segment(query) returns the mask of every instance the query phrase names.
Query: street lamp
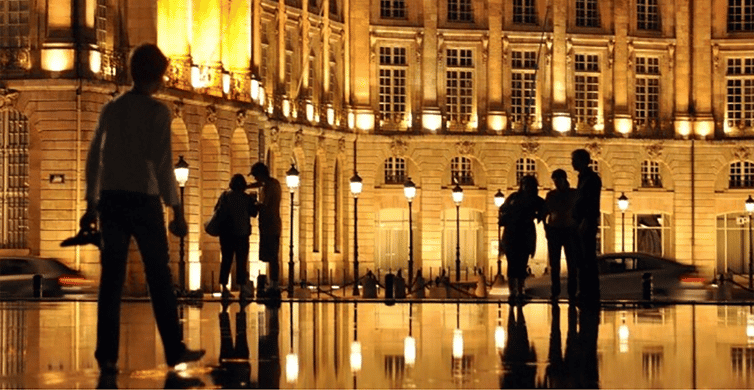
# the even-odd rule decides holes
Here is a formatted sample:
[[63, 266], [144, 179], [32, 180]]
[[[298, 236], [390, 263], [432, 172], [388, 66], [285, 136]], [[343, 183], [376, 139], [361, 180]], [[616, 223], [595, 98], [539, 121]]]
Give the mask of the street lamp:
[[[189, 164], [184, 160], [183, 155], [179, 155], [179, 158], [174, 167], [174, 171], [175, 177], [180, 189], [180, 196], [181, 208], [185, 214], [184, 201], [184, 189], [189, 177]], [[179, 284], [181, 289], [181, 293], [185, 293], [185, 236], [180, 236], [179, 257]]]
[[625, 252], [625, 212], [629, 206], [629, 200], [622, 191], [620, 198], [619, 196], [618, 201], [618, 206], [622, 213], [622, 252]]
[[452, 198], [456, 206], [456, 272], [456, 282], [460, 282], [460, 215], [460, 205], [463, 199], [463, 190], [456, 180], [456, 184], [452, 191]]
[[358, 211], [357, 207], [358, 197], [362, 190], [363, 184], [361, 178], [355, 170], [353, 175], [350, 180], [350, 189], [354, 199], [354, 275], [353, 296], [359, 296], [358, 281], [359, 277], [358, 272], [358, 222]]
[[748, 198], [745, 202], [745, 208], [749, 216], [749, 279], [749, 288], [750, 290], [754, 288], [753, 284], [754, 264], [754, 248], [752, 248], [752, 215], [754, 212], [754, 200], [750, 194]]
[[294, 255], [293, 251], [294, 247], [294, 239], [293, 235], [294, 231], [294, 194], [299, 185], [299, 171], [295, 168], [295, 164], [291, 164], [291, 168], [286, 173], [286, 181], [290, 194], [290, 235], [289, 252], [288, 275], [288, 293], [289, 297], [293, 297], [294, 264]]
[[[498, 241], [498, 245], [497, 268], [497, 277], [501, 277], [501, 259], [502, 255], [501, 234], [501, 227], [499, 223], [497, 223], [498, 227], [497, 235]], [[498, 210], [498, 213], [505, 200], [505, 196], [499, 188], [497, 192], [494, 196], [494, 204]]]
[[408, 282], [409, 288], [410, 290], [412, 285], [413, 279], [413, 265], [414, 267], [413, 258], [413, 241], [412, 218], [412, 203], [414, 198], [416, 194], [416, 187], [409, 177], [404, 184], [404, 195], [408, 201], [409, 211], [409, 250], [408, 273]]

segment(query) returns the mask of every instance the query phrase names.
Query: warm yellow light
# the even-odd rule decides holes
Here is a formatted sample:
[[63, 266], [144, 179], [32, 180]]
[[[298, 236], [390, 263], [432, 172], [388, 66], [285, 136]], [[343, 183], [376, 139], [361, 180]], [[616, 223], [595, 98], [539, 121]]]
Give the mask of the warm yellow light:
[[355, 127], [355, 113], [353, 112], [348, 112], [347, 118], [348, 126], [349, 129], [354, 129]]
[[74, 57], [74, 51], [71, 49], [43, 49], [41, 61], [43, 69], [48, 71], [57, 72], [73, 69]]
[[416, 359], [416, 340], [411, 336], [407, 336], [404, 341], [404, 355], [405, 363], [410, 366], [414, 366]]
[[260, 95], [259, 92], [260, 84], [258, 80], [256, 78], [252, 77], [250, 84], [250, 95], [251, 99], [255, 102], [259, 102], [258, 101]]
[[282, 102], [282, 111], [284, 116], [286, 117], [290, 117], [291, 113], [291, 104], [289, 99], [288, 98], [284, 98]]
[[488, 126], [490, 130], [498, 132], [502, 132], [506, 128], [507, 122], [507, 116], [503, 113], [489, 113], [488, 116]]
[[707, 137], [713, 133], [714, 126], [714, 122], [711, 120], [699, 120], [694, 122], [694, 133], [703, 138]]
[[328, 107], [327, 110], [327, 121], [330, 126], [334, 125], [335, 121], [335, 111], [332, 107]]
[[438, 112], [425, 112], [422, 116], [422, 125], [424, 129], [434, 132], [441, 128], [442, 124], [442, 115]]
[[230, 73], [224, 72], [222, 74], [222, 83], [223, 93], [227, 95], [230, 91], [232, 77]]
[[690, 120], [686, 119], [678, 119], [675, 121], [675, 125], [676, 133], [681, 136], [685, 137], [689, 136], [691, 133], [691, 125]]
[[556, 113], [554, 115], [552, 125], [554, 130], [560, 133], [565, 133], [571, 130], [571, 120], [570, 116], [566, 113]]
[[306, 105], [306, 115], [307, 121], [312, 122], [314, 119], [314, 107], [312, 103], [311, 102], [307, 102]]
[[374, 115], [370, 112], [358, 112], [356, 115], [356, 127], [361, 130], [368, 131], [374, 129]]
[[495, 330], [494, 339], [495, 337], [495, 346], [498, 352], [502, 352], [505, 346], [506, 338], [506, 332], [504, 328], [500, 325], [498, 325]]
[[202, 267], [200, 262], [196, 261], [197, 262], [189, 262], [188, 266], [189, 276], [188, 281], [190, 290], [197, 290], [201, 288], [201, 271]]
[[619, 133], [625, 136], [631, 133], [633, 124], [631, 118], [627, 116], [616, 116], [615, 121], [614, 119], [615, 130]]
[[452, 346], [452, 354], [453, 358], [458, 359], [462, 359], [464, 352], [464, 348], [463, 331], [460, 329], [454, 329], [453, 333]]
[[287, 383], [293, 383], [297, 381], [298, 377], [299, 369], [299, 365], [298, 356], [293, 353], [289, 353], [286, 357], [286, 379]]
[[93, 50], [89, 52], [90, 56], [89, 57], [89, 62], [90, 70], [95, 74], [100, 72], [101, 70], [101, 65], [102, 63], [101, 58], [101, 54], [99, 51]]
[[361, 346], [359, 341], [353, 341], [351, 345], [350, 352], [350, 366], [352, 372], [357, 372], [361, 370], [362, 365], [362, 361]]

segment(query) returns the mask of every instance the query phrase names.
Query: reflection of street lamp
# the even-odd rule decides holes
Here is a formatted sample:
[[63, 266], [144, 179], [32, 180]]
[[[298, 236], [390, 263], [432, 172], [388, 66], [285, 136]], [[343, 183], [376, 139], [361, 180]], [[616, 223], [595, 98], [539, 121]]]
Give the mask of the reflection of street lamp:
[[293, 383], [297, 381], [299, 370], [299, 363], [297, 354], [294, 351], [294, 335], [293, 312], [293, 303], [291, 300], [290, 304], [289, 317], [290, 318], [289, 323], [290, 341], [289, 352], [286, 358], [286, 381], [289, 383]]
[[627, 314], [624, 310], [620, 314], [621, 320], [621, 324], [618, 329], [619, 347], [619, 352], [623, 353], [628, 352], [629, 329], [626, 323], [626, 318]]
[[404, 184], [404, 195], [408, 201], [409, 211], [409, 250], [408, 273], [408, 279], [409, 291], [412, 285], [413, 279], [413, 241], [412, 218], [412, 203], [414, 198], [416, 194], [416, 187], [409, 177]]
[[[184, 189], [189, 177], [189, 164], [184, 160], [183, 155], [179, 155], [179, 159], [174, 168], [175, 177], [180, 189], [180, 195], [181, 207], [184, 212], [184, 218], [185, 218], [184, 195]], [[182, 293], [185, 293], [185, 236], [180, 236], [179, 257], [179, 283]]]
[[294, 164], [291, 164], [291, 168], [286, 173], [286, 183], [290, 192], [290, 237], [289, 252], [288, 275], [288, 293], [289, 297], [293, 297], [294, 269], [294, 255], [293, 251], [294, 247], [294, 239], [293, 235], [294, 231], [294, 194], [299, 185], [299, 171], [296, 169]]
[[462, 359], [464, 351], [464, 347], [463, 332], [460, 327], [460, 303], [457, 303], [457, 325], [453, 332], [452, 347], [452, 357], [455, 359]]
[[354, 199], [354, 275], [354, 279], [353, 296], [359, 296], [358, 281], [359, 277], [358, 246], [358, 210], [357, 208], [358, 196], [362, 191], [363, 182], [361, 178], [355, 170], [353, 175], [350, 180], [350, 189]]
[[752, 248], [752, 215], [754, 212], [754, 200], [750, 194], [748, 198], [745, 202], [745, 208], [749, 216], [749, 279], [749, 288], [750, 290], [754, 288], [753, 284], [754, 264], [754, 248]]
[[747, 340], [748, 344], [754, 344], [754, 313], [752, 312], [752, 308], [750, 305], [749, 309], [749, 313], [747, 315], [747, 323], [746, 330]]
[[409, 366], [414, 366], [416, 359], [416, 341], [412, 334], [412, 321], [413, 313], [412, 311], [413, 305], [410, 301], [409, 306], [409, 332], [408, 336], [404, 339], [404, 357], [405, 363]]
[[357, 339], [358, 315], [357, 308], [357, 304], [358, 303], [354, 302], [354, 335], [350, 350], [350, 364], [351, 370], [354, 374], [360, 371], [362, 366], [362, 360], [361, 347], [360, 343]]
[[[501, 277], [501, 260], [502, 254], [501, 231], [501, 227], [499, 223], [497, 223], [498, 227], [497, 235], [498, 241], [498, 245], [497, 268], [497, 277]], [[499, 188], [497, 192], [494, 196], [494, 203], [498, 211], [499, 216], [499, 211], [505, 200], [505, 196]]]
[[456, 282], [460, 282], [460, 215], [460, 205], [463, 199], [463, 190], [456, 180], [456, 184], [452, 191], [452, 198], [456, 206], [456, 268]]
[[505, 346], [506, 338], [506, 332], [502, 325], [502, 308], [500, 303], [498, 303], [498, 315], [497, 324], [494, 335], [495, 346], [498, 353], [502, 353]]
[[622, 252], [625, 252], [625, 212], [629, 206], [629, 200], [622, 191], [620, 198], [619, 196], [618, 201], [618, 206], [622, 213]]

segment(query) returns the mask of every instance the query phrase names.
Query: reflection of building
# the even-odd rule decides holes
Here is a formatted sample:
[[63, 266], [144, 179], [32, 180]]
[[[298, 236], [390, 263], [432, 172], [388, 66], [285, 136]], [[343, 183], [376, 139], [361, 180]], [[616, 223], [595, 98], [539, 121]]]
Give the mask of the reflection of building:
[[[83, 158], [100, 106], [126, 87], [125, 59], [129, 48], [142, 41], [157, 42], [172, 60], [166, 89], [159, 96], [174, 110], [173, 139], [176, 157], [182, 153], [192, 168], [186, 195], [191, 232], [188, 238], [189, 287], [210, 289], [219, 264], [217, 240], [205, 235], [201, 228], [231, 173], [244, 172], [258, 158], [268, 162], [279, 179], [293, 161], [303, 176], [294, 207], [294, 239], [296, 274], [331, 276], [351, 273], [353, 204], [347, 185], [355, 167], [364, 181], [359, 222], [360, 262], [365, 269], [406, 267], [408, 217], [400, 183], [410, 176], [420, 190], [414, 204], [415, 268], [436, 268], [454, 264], [455, 212], [450, 193], [454, 176], [463, 185], [465, 195], [461, 208], [462, 265], [491, 269], [496, 261], [494, 192], [512, 192], [523, 174], [536, 174], [547, 188], [552, 169], [567, 168], [573, 185], [577, 181], [569, 163], [569, 151], [583, 146], [591, 151], [604, 183], [599, 250], [620, 249], [621, 232], [615, 198], [623, 191], [630, 197], [626, 248], [637, 248], [641, 216], [658, 216], [661, 253], [704, 267], [707, 275], [728, 269], [741, 272], [739, 228], [733, 224], [754, 184], [754, 160], [749, 142], [754, 132], [753, 82], [753, 9], [737, 1], [621, 2], [596, 0], [513, 2], [494, 0], [459, 0], [432, 2], [359, 0], [162, 0], [138, 3], [119, 0], [89, 2], [12, 0], [0, 5], [0, 98], [2, 177], [0, 181], [0, 248], [60, 257], [92, 274], [99, 272], [93, 249], [60, 249], [57, 242], [75, 232], [83, 206]], [[131, 288], [144, 292], [138, 261], [131, 263]], [[542, 242], [536, 260], [541, 263], [547, 254]], [[252, 273], [259, 269], [252, 252]]]

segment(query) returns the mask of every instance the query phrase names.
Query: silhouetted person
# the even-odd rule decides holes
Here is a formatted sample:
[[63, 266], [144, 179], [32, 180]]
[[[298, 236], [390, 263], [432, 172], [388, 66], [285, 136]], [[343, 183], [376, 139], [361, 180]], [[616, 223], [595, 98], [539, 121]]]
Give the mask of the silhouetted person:
[[249, 238], [251, 234], [251, 227], [250, 218], [257, 215], [255, 198], [245, 192], [247, 185], [245, 178], [240, 174], [234, 174], [229, 183], [230, 191], [223, 192], [218, 199], [214, 209], [225, 208], [225, 214], [224, 225], [219, 236], [221, 251], [221, 259], [219, 280], [222, 290], [222, 298], [227, 299], [232, 297], [228, 287], [229, 277], [234, 257], [236, 261], [236, 282], [239, 286], [242, 300], [251, 298], [253, 294], [249, 281], [248, 268]]
[[220, 331], [221, 337], [219, 360], [220, 366], [213, 370], [211, 374], [214, 383], [225, 388], [251, 388], [251, 382], [250, 378], [251, 368], [249, 361], [249, 346], [248, 348], [246, 325], [247, 320], [245, 308], [247, 306], [243, 303], [240, 310], [236, 315], [236, 325], [235, 344], [234, 346], [230, 323], [230, 317], [227, 311], [227, 305], [223, 305], [223, 309], [219, 316]]
[[569, 305], [568, 316], [568, 329], [564, 364], [567, 374], [561, 387], [566, 388], [598, 388], [599, 382], [597, 351], [599, 320], [600, 310], [596, 308], [577, 309], [575, 305]]
[[279, 295], [279, 252], [282, 223], [280, 214], [281, 192], [281, 186], [278, 180], [270, 176], [269, 168], [263, 162], [258, 162], [252, 165], [250, 174], [254, 177], [256, 183], [252, 183], [250, 187], [255, 188], [260, 187], [256, 205], [258, 210], [258, 221], [260, 234], [259, 249], [259, 260], [268, 263], [269, 273], [269, 295]]
[[[511, 305], [509, 310], [508, 323], [508, 337], [502, 355], [502, 363], [504, 372], [501, 382], [501, 388], [511, 388], [516, 389], [531, 388], [535, 388], [536, 364], [537, 359], [534, 345], [530, 343], [528, 336], [528, 332], [523, 312], [522, 305], [515, 306]], [[516, 312], [514, 317], [514, 309]]]
[[600, 196], [602, 181], [598, 174], [589, 166], [591, 159], [589, 152], [584, 149], [577, 149], [572, 152], [571, 156], [573, 168], [578, 172], [578, 184], [574, 203], [573, 214], [577, 227], [577, 231], [580, 244], [578, 258], [579, 300], [583, 302], [598, 303], [600, 298], [600, 290], [596, 258], [597, 244], [596, 240], [600, 215]]
[[544, 214], [544, 200], [537, 194], [538, 182], [534, 176], [528, 175], [520, 178], [520, 190], [509, 195], [500, 209], [499, 224], [505, 227], [502, 239], [503, 250], [508, 260], [507, 273], [511, 298], [524, 298], [525, 279], [528, 275], [528, 259], [536, 253], [536, 233], [534, 220], [542, 221]]
[[575, 245], [577, 245], [577, 236], [572, 211], [574, 204], [576, 191], [570, 187], [566, 172], [560, 168], [552, 172], [551, 176], [556, 188], [548, 192], [545, 198], [545, 229], [548, 245], [548, 256], [551, 279], [551, 296], [556, 299], [560, 294], [561, 290], [560, 271], [561, 250], [565, 251], [568, 278], [567, 289], [569, 299], [575, 299], [578, 289]]
[[265, 334], [260, 334], [258, 346], [258, 356], [259, 360], [258, 373], [259, 388], [268, 389], [276, 389], [280, 388], [281, 365], [278, 341], [279, 329], [279, 307], [275, 306], [267, 306], [266, 313], [267, 321]]
[[146, 44], [136, 47], [130, 55], [129, 66], [134, 87], [104, 106], [92, 139], [86, 162], [86, 192], [87, 208], [80, 220], [81, 229], [87, 230], [99, 219], [102, 241], [100, 257], [101, 273], [98, 300], [97, 338], [95, 356], [102, 372], [116, 372], [119, 351], [120, 305], [131, 236], [135, 238], [141, 255], [156, 322], [163, 343], [166, 362], [171, 368], [179, 363], [199, 360], [204, 354], [204, 350], [188, 350], [182, 340], [182, 334], [178, 318], [177, 303], [169, 267], [169, 255], [163, 211], [160, 198], [173, 209], [173, 219], [168, 226], [170, 232], [179, 237], [185, 236], [188, 230], [179, 198], [173, 169], [170, 130], [171, 112], [164, 104], [151, 97], [161, 88], [168, 61], [156, 45]]

